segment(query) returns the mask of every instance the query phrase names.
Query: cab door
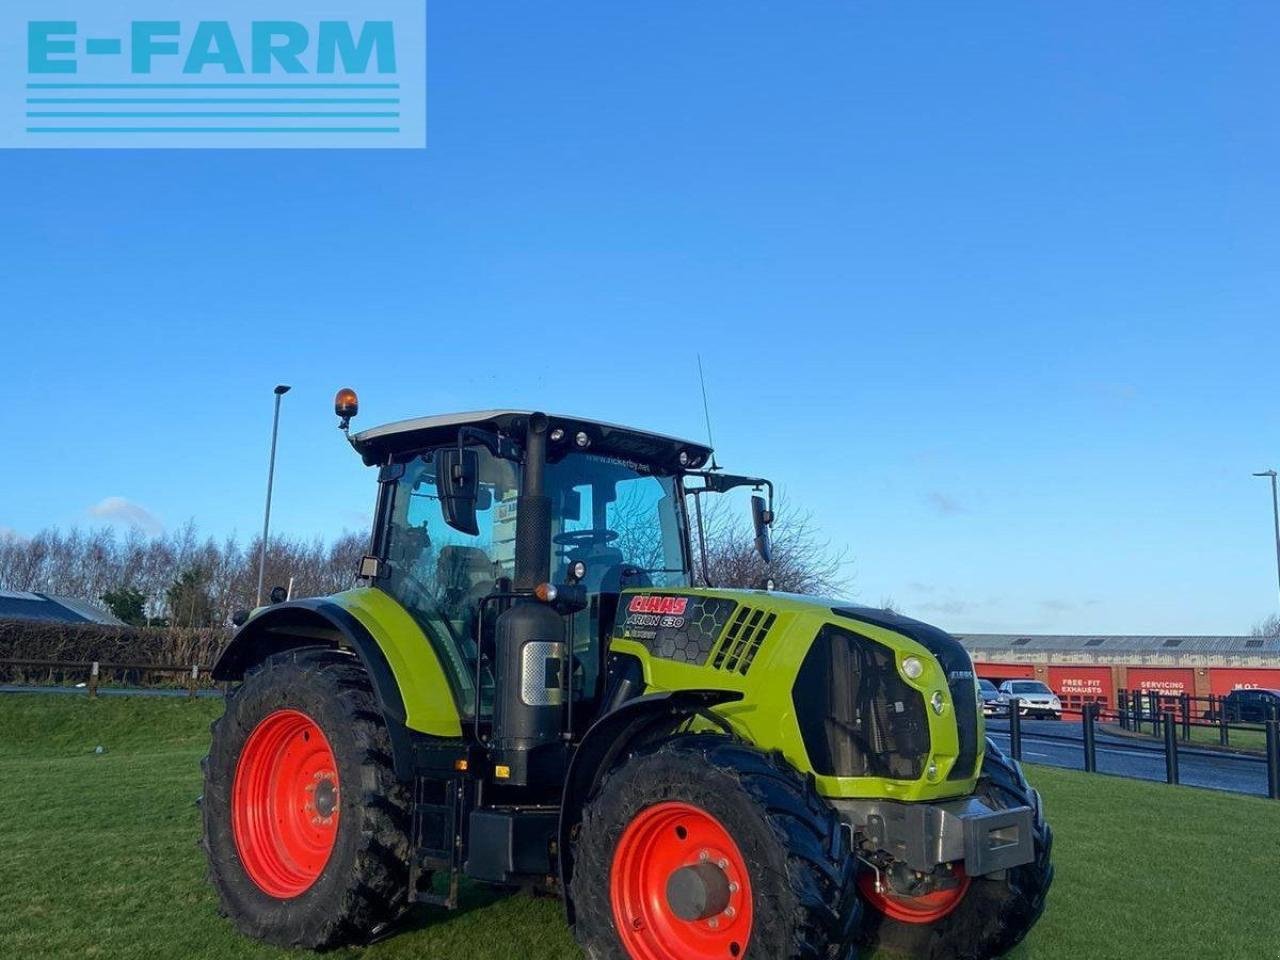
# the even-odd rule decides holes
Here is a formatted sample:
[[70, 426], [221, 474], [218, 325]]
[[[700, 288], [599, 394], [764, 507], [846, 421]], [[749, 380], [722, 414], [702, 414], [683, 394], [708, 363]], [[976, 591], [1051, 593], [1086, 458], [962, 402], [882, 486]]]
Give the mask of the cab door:
[[377, 585], [396, 599], [422, 628], [444, 663], [462, 716], [491, 714], [493, 682], [491, 660], [492, 624], [499, 610], [491, 598], [509, 591], [513, 574], [516, 506], [520, 478], [518, 465], [479, 449], [477, 533], [473, 535], [451, 528], [443, 519], [432, 451], [407, 462], [403, 474], [396, 483], [393, 502], [387, 516], [383, 546], [387, 570]]

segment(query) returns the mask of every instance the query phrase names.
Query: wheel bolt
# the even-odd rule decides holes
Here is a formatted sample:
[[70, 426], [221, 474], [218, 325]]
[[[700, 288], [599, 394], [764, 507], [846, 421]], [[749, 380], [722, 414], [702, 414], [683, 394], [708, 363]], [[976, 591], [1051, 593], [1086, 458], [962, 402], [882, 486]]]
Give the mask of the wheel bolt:
[[729, 887], [730, 893], [737, 893], [740, 888], [738, 883], [734, 882], [730, 882]]
[[719, 924], [718, 918], [712, 917], [708, 922], [709, 926], [713, 929], [718, 928]]
[[725, 909], [724, 914], [726, 917], [732, 919], [736, 914], [736, 909], [732, 906], [730, 906]]
[[699, 853], [699, 860], [704, 862], [709, 860], [710, 858], [708, 851], [704, 850]]
[[726, 870], [728, 866], [728, 860], [723, 858], [717, 861], [717, 866], [722, 870]]

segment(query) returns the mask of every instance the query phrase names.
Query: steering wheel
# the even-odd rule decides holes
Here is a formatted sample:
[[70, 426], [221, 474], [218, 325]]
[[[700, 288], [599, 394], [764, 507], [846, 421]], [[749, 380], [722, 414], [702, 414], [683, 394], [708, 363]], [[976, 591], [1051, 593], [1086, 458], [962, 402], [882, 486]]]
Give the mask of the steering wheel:
[[612, 530], [579, 530], [563, 532], [552, 537], [552, 543], [576, 549], [609, 543], [619, 539], [619, 533]]

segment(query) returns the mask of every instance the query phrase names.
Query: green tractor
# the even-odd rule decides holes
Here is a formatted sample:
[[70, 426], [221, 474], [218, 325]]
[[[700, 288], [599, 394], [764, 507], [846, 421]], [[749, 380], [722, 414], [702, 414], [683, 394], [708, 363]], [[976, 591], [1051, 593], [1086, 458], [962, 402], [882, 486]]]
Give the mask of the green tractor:
[[422, 418], [349, 434], [356, 394], [344, 389], [334, 405], [351, 445], [379, 475], [374, 528], [357, 587], [333, 596], [274, 603], [248, 615], [214, 668], [216, 680], [234, 682], [204, 765], [203, 844], [223, 910], [244, 933], [272, 944], [320, 948], [382, 936], [416, 902], [455, 908], [461, 880], [559, 893], [578, 942], [590, 960], [710, 960], [854, 957], [860, 943], [927, 958], [995, 958], [1020, 941], [1040, 916], [1052, 878], [1051, 837], [1039, 799], [1016, 765], [986, 739], [971, 659], [946, 632], [888, 612], [773, 591], [718, 589], [706, 582], [701, 524], [703, 498], [750, 488], [758, 551], [768, 560], [773, 488], [766, 480], [722, 473], [705, 445], [585, 419], [506, 410]]

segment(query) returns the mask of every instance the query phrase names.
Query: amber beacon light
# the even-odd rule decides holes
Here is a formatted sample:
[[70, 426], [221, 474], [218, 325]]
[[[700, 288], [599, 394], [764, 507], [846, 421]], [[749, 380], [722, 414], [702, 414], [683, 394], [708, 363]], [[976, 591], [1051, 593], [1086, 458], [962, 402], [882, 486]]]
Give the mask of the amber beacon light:
[[335, 414], [341, 419], [340, 427], [345, 430], [351, 419], [358, 414], [358, 398], [356, 393], [352, 388], [344, 387], [336, 393], [334, 403]]

